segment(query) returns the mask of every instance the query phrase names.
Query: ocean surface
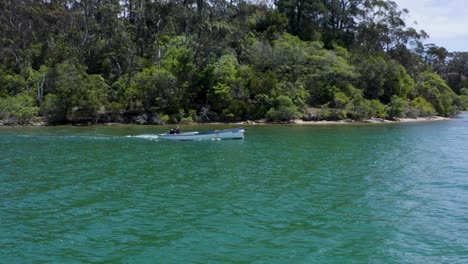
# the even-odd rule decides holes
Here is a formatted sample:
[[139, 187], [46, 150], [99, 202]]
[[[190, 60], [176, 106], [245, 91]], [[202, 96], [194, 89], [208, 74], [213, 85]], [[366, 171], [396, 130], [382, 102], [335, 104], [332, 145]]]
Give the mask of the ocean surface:
[[[170, 126], [0, 127], [0, 263], [425, 263], [468, 263], [468, 114], [463, 114], [457, 119], [449, 121], [398, 124], [314, 126], [284, 125], [246, 126], [245, 140], [173, 142], [159, 141], [155, 135], [168, 131]], [[203, 126], [181, 126], [183, 131], [201, 131], [229, 126]]]

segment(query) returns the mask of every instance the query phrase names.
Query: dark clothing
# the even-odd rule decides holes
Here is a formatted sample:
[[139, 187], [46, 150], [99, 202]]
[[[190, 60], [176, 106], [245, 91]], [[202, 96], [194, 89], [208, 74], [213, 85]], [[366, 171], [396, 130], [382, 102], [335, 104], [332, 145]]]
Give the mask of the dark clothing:
[[180, 132], [179, 128], [174, 128], [176, 129], [170, 129], [170, 132], [168, 133], [173, 134], [180, 134]]

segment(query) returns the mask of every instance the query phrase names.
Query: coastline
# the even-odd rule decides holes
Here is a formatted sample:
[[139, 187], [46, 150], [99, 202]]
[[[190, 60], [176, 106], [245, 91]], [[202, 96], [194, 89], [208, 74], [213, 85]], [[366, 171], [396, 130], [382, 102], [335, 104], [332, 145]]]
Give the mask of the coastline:
[[[328, 121], [324, 120], [316, 121], [305, 121], [301, 119], [294, 119], [287, 122], [270, 122], [263, 120], [249, 121], [251, 120], [236, 122], [208, 122], [198, 123], [194, 122], [188, 123], [179, 123], [182, 125], [309, 125], [313, 126], [330, 125], [348, 125], [371, 124], [393, 124], [406, 123], [427, 122], [446, 121], [455, 119], [457, 117], [450, 117], [452, 118], [437, 116], [431, 117], [405, 118], [398, 118], [394, 120], [375, 118], [360, 121], [352, 120], [348, 120]], [[130, 123], [122, 123], [108, 122], [106, 123], [84, 124], [63, 124], [57, 125], [87, 126], [91, 126], [95, 125], [100, 126], [107, 126], [130, 125], [146, 126], [147, 125], [142, 125]], [[26, 126], [58, 126], [48, 124], [42, 121], [37, 122], [32, 122]], [[5, 127], [20, 126], [22, 125], [7, 125], [0, 122], [0, 127]], [[163, 124], [166, 125], [175, 125], [173, 124]], [[159, 124], [154, 126], [160, 126]]]
[[423, 122], [446, 121], [454, 119], [455, 118], [450, 118], [438, 116], [430, 117], [408, 118], [398, 118], [394, 120], [381, 119], [377, 118], [359, 121], [351, 120], [329, 121], [310, 121], [296, 120], [292, 120], [292, 124], [303, 125], [336, 125], [359, 124], [389, 124], [408, 123]]
[[351, 120], [327, 121], [326, 120], [316, 121], [305, 121], [301, 119], [294, 119], [288, 122], [270, 122], [262, 120], [252, 121], [230, 122], [217, 122], [195, 123], [189, 123], [186, 125], [309, 125], [313, 126], [330, 125], [340, 125], [379, 124], [389, 124], [410, 123], [429, 122], [448, 121], [456, 118], [452, 118], [437, 116], [431, 117], [407, 118], [400, 118], [393, 120], [389, 120], [377, 118], [359, 121]]

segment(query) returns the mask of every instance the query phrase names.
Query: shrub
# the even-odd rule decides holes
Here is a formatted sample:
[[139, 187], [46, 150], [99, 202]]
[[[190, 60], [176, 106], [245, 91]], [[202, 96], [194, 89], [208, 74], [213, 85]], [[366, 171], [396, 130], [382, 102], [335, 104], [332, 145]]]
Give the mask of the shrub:
[[334, 94], [334, 100], [333, 102], [335, 107], [340, 108], [344, 108], [350, 100], [350, 98], [344, 93], [340, 91], [335, 93]]
[[275, 101], [275, 107], [271, 108], [267, 113], [267, 117], [269, 120], [276, 121], [288, 121], [292, 119], [299, 117], [299, 113], [291, 98], [281, 95], [283, 96], [278, 96]]
[[405, 99], [395, 96], [393, 96], [388, 106], [388, 113], [389, 117], [394, 118], [401, 118], [406, 117], [406, 115], [409, 109], [409, 105], [407, 101]]
[[411, 101], [411, 108], [415, 115], [414, 117], [423, 117], [432, 116], [436, 114], [436, 112], [433, 106], [427, 101], [423, 98], [422, 97], [418, 97]]
[[463, 110], [465, 111], [468, 110], [468, 95], [462, 95], [460, 97], [462, 111]]
[[239, 121], [243, 118], [247, 117], [249, 112], [250, 112], [249, 108], [249, 104], [242, 100], [235, 99], [230, 102], [228, 107], [222, 111], [222, 118], [228, 121]]
[[14, 97], [8, 97], [0, 100], [0, 119], [4, 120], [6, 123], [23, 125], [27, 124], [33, 120], [38, 114], [39, 108], [35, 106], [35, 100], [31, 96], [23, 94], [19, 94]]
[[355, 119], [356, 120], [361, 120], [366, 119], [371, 117], [371, 110], [370, 105], [368, 100], [364, 99], [361, 93], [356, 92], [353, 97], [349, 102], [346, 107], [351, 118]]
[[186, 117], [183, 117], [181, 120], [182, 123], [192, 123], [193, 121], [192, 117], [190, 116]]
[[388, 116], [385, 105], [378, 100], [374, 99], [370, 101], [369, 100], [370, 117], [385, 118]]
[[456, 106], [457, 95], [455, 93], [447, 84], [442, 78], [435, 73], [429, 72], [423, 72], [420, 77], [420, 81], [417, 87], [418, 95], [422, 97], [432, 105], [437, 113], [438, 114], [444, 116], [452, 116], [456, 114], [458, 110]]
[[342, 109], [320, 109], [320, 110], [316, 112], [315, 117], [311, 118], [311, 120], [315, 120], [317, 121], [321, 120], [334, 121], [346, 119], [347, 115], [347, 111]]
[[42, 105], [40, 110], [46, 121], [49, 123], [61, 122], [65, 120], [67, 115], [67, 112], [65, 108], [61, 103], [57, 95], [53, 94], [49, 94], [45, 96], [45, 99]]
[[121, 114], [119, 113], [123, 112], [124, 108], [123, 104], [118, 102], [111, 102], [106, 105], [106, 109], [109, 113], [114, 114]]
[[460, 95], [464, 95], [468, 96], [468, 88], [462, 88], [460, 91]]

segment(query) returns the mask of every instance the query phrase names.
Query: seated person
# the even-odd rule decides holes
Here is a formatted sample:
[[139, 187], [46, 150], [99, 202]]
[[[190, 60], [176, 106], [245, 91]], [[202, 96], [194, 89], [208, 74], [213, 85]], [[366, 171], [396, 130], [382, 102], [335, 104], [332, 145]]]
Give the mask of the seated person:
[[173, 134], [180, 134], [180, 131], [179, 126], [175, 126], [177, 127], [174, 129], [170, 129], [170, 132], [168, 133]]

